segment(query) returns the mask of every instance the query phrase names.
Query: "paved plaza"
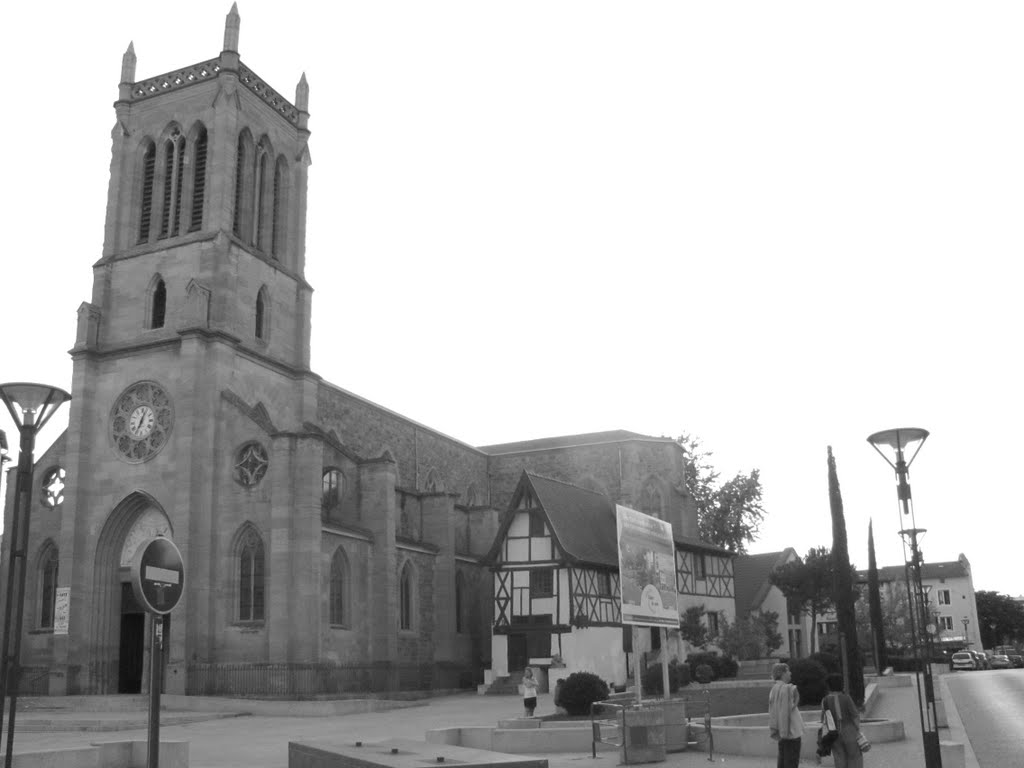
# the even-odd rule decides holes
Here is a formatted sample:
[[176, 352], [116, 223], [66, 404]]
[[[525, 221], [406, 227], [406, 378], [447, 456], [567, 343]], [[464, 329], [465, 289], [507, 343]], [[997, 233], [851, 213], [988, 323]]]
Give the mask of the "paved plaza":
[[[513, 696], [483, 696], [468, 693], [429, 699], [416, 706], [375, 713], [322, 717], [256, 716], [244, 715], [212, 719], [210, 713], [163, 711], [161, 738], [190, 742], [190, 768], [286, 768], [289, 741], [313, 740], [329, 736], [369, 742], [395, 738], [424, 740], [426, 730], [461, 725], [494, 725], [498, 720], [520, 716], [520, 700]], [[146, 738], [146, 712], [53, 712], [19, 709], [18, 722], [25, 728], [48, 728], [34, 731], [16, 730], [15, 753], [80, 746], [102, 741]], [[915, 687], [900, 687], [883, 689], [872, 716], [903, 720], [907, 738], [900, 742], [877, 744], [865, 757], [865, 768], [895, 768], [924, 765]], [[551, 768], [611, 768], [619, 763], [619, 754], [613, 750], [591, 758], [590, 754], [545, 754]], [[950, 727], [941, 731], [940, 739], [965, 743], [966, 768], [979, 768], [943, 678], [936, 678], [945, 702]], [[774, 757], [746, 757], [715, 754], [715, 764], [732, 768], [751, 768], [774, 765]], [[688, 751], [669, 755], [668, 766], [708, 766], [707, 752]], [[539, 696], [538, 714], [553, 710], [550, 694]], [[138, 728], [99, 731], [105, 725], [116, 728], [137, 722]], [[83, 726], [88, 724], [92, 731], [56, 730]], [[245, 711], [245, 701], [240, 701], [238, 710]], [[821, 764], [832, 765], [831, 757]]]

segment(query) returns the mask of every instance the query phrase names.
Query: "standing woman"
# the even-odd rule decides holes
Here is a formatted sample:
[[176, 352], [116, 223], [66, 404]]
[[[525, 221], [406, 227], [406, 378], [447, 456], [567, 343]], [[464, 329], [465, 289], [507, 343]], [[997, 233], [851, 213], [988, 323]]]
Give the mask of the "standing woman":
[[832, 674], [827, 677], [827, 682], [830, 692], [822, 701], [822, 711], [829, 707], [835, 719], [839, 733], [838, 737], [831, 747], [835, 768], [863, 768], [863, 758], [858, 741], [860, 733], [860, 714], [851, 697], [843, 691], [843, 677], [838, 674]]
[[537, 703], [537, 693], [538, 685], [531, 667], [527, 666], [525, 669], [522, 683], [523, 689], [523, 698], [525, 713], [525, 717], [532, 717]]

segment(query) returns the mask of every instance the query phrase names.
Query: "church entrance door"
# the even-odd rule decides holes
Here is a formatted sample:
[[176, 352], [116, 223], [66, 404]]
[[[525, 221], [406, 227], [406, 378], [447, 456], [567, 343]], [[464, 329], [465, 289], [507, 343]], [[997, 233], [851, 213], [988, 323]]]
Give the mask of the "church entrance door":
[[135, 599], [130, 583], [122, 583], [118, 675], [118, 693], [136, 694], [141, 692], [144, 662], [145, 614]]

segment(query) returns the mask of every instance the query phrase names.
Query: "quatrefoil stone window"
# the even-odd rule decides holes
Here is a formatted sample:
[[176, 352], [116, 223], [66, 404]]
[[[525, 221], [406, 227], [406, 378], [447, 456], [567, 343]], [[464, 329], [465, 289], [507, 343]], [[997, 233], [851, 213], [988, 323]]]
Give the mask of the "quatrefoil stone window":
[[56, 467], [49, 470], [44, 477], [42, 486], [43, 494], [42, 500], [44, 505], [50, 508], [55, 508], [61, 505], [64, 500], [64, 496], [66, 472], [64, 468], [60, 467]]
[[265, 475], [269, 464], [268, 456], [265, 448], [259, 442], [250, 442], [242, 446], [236, 454], [234, 468], [234, 480], [245, 487], [255, 487]]

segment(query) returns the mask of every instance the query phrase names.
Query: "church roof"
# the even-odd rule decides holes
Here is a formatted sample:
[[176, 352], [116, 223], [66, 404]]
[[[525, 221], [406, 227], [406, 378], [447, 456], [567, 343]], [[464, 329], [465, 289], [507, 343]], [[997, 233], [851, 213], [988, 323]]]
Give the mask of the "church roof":
[[[615, 504], [602, 494], [576, 486], [566, 482], [524, 471], [509, 508], [503, 519], [488, 559], [493, 562], [501, 548], [522, 494], [528, 488], [532, 489], [539, 506], [549, 525], [558, 548], [570, 563], [594, 565], [618, 569], [618, 555]], [[677, 547], [731, 556], [729, 551], [694, 538], [675, 535], [674, 540]]]
[[591, 445], [605, 443], [623, 442], [631, 440], [650, 440], [668, 442], [676, 442], [670, 438], [649, 436], [625, 430], [613, 430], [609, 431], [550, 437], [478, 447], [481, 451], [493, 455], [548, 450], [583, 445]]
[[774, 569], [793, 559], [795, 552], [791, 547], [785, 550], [776, 552], [737, 556], [734, 562], [734, 574], [736, 610], [738, 616], [759, 608], [767, 595], [771, 585], [769, 577]]

